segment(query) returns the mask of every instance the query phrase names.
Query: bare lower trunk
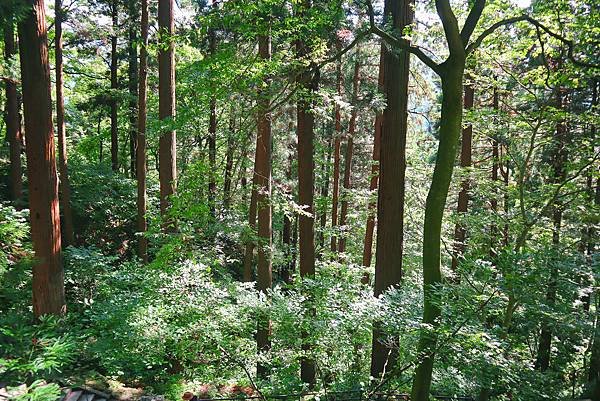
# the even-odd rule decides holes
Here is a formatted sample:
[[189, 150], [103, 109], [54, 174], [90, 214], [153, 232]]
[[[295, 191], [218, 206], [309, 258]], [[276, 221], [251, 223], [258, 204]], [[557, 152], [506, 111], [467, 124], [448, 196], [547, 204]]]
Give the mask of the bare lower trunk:
[[27, 134], [27, 144], [26, 149], [28, 165], [27, 172], [28, 176], [31, 237], [35, 254], [35, 262], [33, 266], [33, 310], [36, 317], [46, 314], [62, 314], [66, 311], [63, 268], [61, 258], [61, 239], [57, 176], [53, 133], [50, 71], [48, 53], [44, 0], [28, 0], [27, 4], [30, 8], [19, 24], [20, 56], [22, 82], [25, 126]]

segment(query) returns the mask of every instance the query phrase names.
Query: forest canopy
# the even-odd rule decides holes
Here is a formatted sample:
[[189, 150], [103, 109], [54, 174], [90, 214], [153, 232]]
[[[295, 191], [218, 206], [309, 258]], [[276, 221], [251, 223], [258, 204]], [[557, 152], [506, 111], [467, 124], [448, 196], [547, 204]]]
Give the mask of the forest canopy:
[[600, 157], [598, 92], [600, 88], [600, 2], [596, 0], [53, 0], [1, 0], [0, 9], [1, 50], [0, 237], [0, 398], [42, 401], [134, 400], [161, 395], [170, 401], [207, 399], [322, 399], [327, 401], [466, 400], [600, 400]]

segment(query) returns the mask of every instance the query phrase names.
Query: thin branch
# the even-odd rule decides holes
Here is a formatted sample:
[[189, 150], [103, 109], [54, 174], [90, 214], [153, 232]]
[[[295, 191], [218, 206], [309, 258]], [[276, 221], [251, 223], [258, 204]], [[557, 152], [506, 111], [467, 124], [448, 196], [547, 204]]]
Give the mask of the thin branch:
[[515, 23], [521, 21], [526, 21], [529, 17], [525, 15], [509, 18], [497, 22], [493, 24], [488, 28], [481, 33], [473, 42], [466, 47], [466, 53], [468, 54], [472, 52], [480, 46], [483, 40], [495, 32], [498, 28]]
[[245, 364], [241, 361], [237, 359], [233, 356], [223, 347], [215, 340], [213, 339], [214, 342], [222, 353], [226, 355], [225, 356], [243, 369], [250, 382], [252, 386], [259, 395], [263, 401], [267, 401], [267, 399], [257, 386], [253, 378]]
[[509, 18], [497, 22], [492, 25], [482, 33], [481, 33], [477, 39], [467, 46], [466, 51], [468, 55], [479, 47], [485, 38], [486, 38], [495, 32], [498, 28], [518, 22], [523, 21], [527, 22], [540, 29], [552, 37], [558, 40], [567, 46], [567, 58], [571, 60], [576, 65], [581, 67], [599, 69], [600, 65], [578, 60], [574, 55], [574, 43], [572, 40], [568, 39], [561, 35], [554, 32], [537, 20], [527, 15], [518, 16]]

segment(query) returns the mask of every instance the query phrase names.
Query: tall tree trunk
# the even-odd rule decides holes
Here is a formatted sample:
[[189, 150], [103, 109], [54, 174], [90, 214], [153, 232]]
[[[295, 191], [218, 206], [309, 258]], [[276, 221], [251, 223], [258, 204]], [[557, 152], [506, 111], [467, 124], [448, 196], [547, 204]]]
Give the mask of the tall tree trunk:
[[360, 78], [360, 51], [358, 47], [355, 56], [356, 58], [354, 68], [352, 102], [353, 107], [349, 124], [347, 144], [346, 148], [343, 185], [344, 189], [342, 199], [340, 218], [340, 226], [343, 230], [340, 237], [338, 247], [338, 253], [345, 253], [347, 231], [345, 228], [349, 204], [348, 199], [351, 186], [351, 175], [353, 152], [353, 138], [356, 128], [357, 111], [358, 106], [357, 103]]
[[102, 112], [100, 111], [98, 115], [97, 132], [97, 136], [99, 139], [99, 163], [102, 164], [103, 160], [103, 139], [101, 136], [101, 130]]
[[[160, 44], [158, 53], [159, 65], [159, 120], [171, 119], [175, 118], [175, 73], [174, 40], [173, 0], [159, 0], [158, 9], [158, 21], [160, 36]], [[175, 222], [170, 222], [167, 214], [170, 204], [169, 197], [175, 193], [177, 175], [176, 166], [176, 133], [171, 127], [161, 133], [159, 144], [159, 165], [160, 199], [161, 214], [166, 221], [163, 227], [167, 230], [172, 230]]]
[[[6, 116], [5, 120], [9, 144], [10, 164], [10, 194], [12, 202], [19, 208], [22, 201], [22, 177], [21, 154], [21, 147], [22, 139], [18, 97], [17, 96], [17, 86], [15, 82], [10, 80], [5, 80], [6, 92]], [[6, 22], [4, 29], [4, 54], [6, 62], [10, 62], [17, 52], [15, 41], [14, 22], [12, 15]]]
[[[462, 131], [460, 165], [462, 169], [470, 168], [472, 164], [472, 125], [468, 124]], [[457, 275], [457, 271], [459, 259], [463, 255], [465, 248], [466, 230], [460, 222], [455, 225], [454, 240], [454, 254], [452, 258], [452, 263], [451, 268], [453, 273]], [[468, 209], [470, 182], [468, 178], [462, 181], [458, 198], [457, 211], [459, 218], [465, 215]], [[474, 98], [474, 89], [471, 83], [464, 86], [464, 109], [468, 111], [473, 108]], [[458, 281], [458, 276], [454, 277]]]
[[[377, 112], [374, 125], [374, 133], [371, 171], [370, 184], [369, 190], [371, 194], [377, 190], [379, 178], [379, 165], [381, 141], [381, 132], [383, 120], [383, 113]], [[367, 218], [363, 252], [363, 258], [362, 263], [364, 267], [371, 267], [376, 209], [377, 203], [373, 201], [369, 200], [367, 210]], [[384, 44], [381, 44], [378, 79], [378, 87], [380, 92], [383, 93], [385, 89], [384, 86]], [[365, 284], [369, 283], [369, 277], [366, 273], [361, 281]]]
[[[209, 207], [211, 215], [214, 219], [216, 216], [216, 140], [217, 118], [215, 86], [213, 86], [209, 106], [210, 112], [208, 132], [209, 160], [209, 174], [208, 195]], [[216, 32], [212, 27], [209, 31], [209, 52], [211, 56], [214, 56], [216, 51]], [[212, 0], [212, 9], [217, 9], [217, 4], [216, 0]]]
[[119, 152], [118, 141], [118, 102], [116, 92], [118, 89], [118, 80], [117, 73], [118, 69], [117, 50], [118, 15], [118, 8], [117, 1], [113, 0], [111, 6], [112, 30], [113, 30], [111, 38], [111, 62], [110, 66], [111, 92], [110, 108], [111, 114], [111, 165], [113, 171], [118, 171], [119, 167], [118, 152]]
[[[336, 232], [338, 224], [339, 183], [340, 173], [341, 133], [342, 129], [341, 124], [341, 113], [339, 104], [336, 101], [334, 113], [335, 126], [334, 143], [333, 180], [332, 207], [332, 212], [331, 227], [332, 231], [331, 238], [331, 252], [337, 252], [337, 234]], [[342, 85], [341, 58], [337, 63], [336, 68], [336, 89], [338, 97], [341, 97]], [[339, 38], [336, 38], [336, 47], [339, 52], [341, 45]]]
[[[258, 194], [257, 190], [258, 180], [257, 166], [259, 153], [255, 152], [255, 158], [254, 162], [252, 183], [251, 190], [251, 194], [248, 219], [249, 227], [252, 231], [251, 235], [254, 236], [256, 227], [257, 215], [257, 208]], [[252, 267], [253, 263], [255, 242], [253, 238], [250, 238], [246, 243], [244, 259], [243, 274], [243, 281], [248, 282], [252, 281]], [[256, 143], [256, 150], [260, 145], [259, 141], [260, 139], [257, 134]]]
[[[493, 216], [492, 223], [490, 227], [490, 257], [494, 264], [497, 256], [496, 247], [498, 243], [496, 239], [498, 231], [495, 221], [498, 210], [498, 202], [497, 183], [499, 179], [500, 163], [500, 152], [499, 154], [500, 145], [495, 135], [492, 139], [492, 165], [491, 178], [493, 185], [493, 190], [490, 203]], [[499, 96], [498, 89], [494, 87], [492, 106], [495, 114], [499, 112]]]
[[26, 150], [28, 167], [27, 172], [28, 176], [31, 237], [35, 254], [35, 261], [33, 267], [33, 310], [36, 317], [46, 314], [62, 314], [66, 311], [64, 285], [64, 277], [61, 256], [61, 240], [58, 184], [53, 133], [50, 70], [48, 52], [45, 6], [43, 0], [27, 0], [26, 4], [28, 8], [26, 15], [19, 24], [20, 55], [25, 125], [27, 136]]
[[57, 132], [59, 156], [59, 162], [60, 180], [59, 184], [60, 192], [60, 205], [63, 215], [62, 225], [63, 231], [63, 242], [64, 246], [74, 245], [74, 231], [71, 204], [71, 190], [69, 181], [67, 159], [67, 151], [65, 127], [65, 117], [63, 87], [63, 56], [62, 33], [62, 22], [65, 18], [62, 8], [62, 0], [55, 0], [55, 63], [56, 85], [56, 104]]
[[216, 130], [217, 126], [216, 111], [216, 98], [212, 97], [210, 101], [209, 109], [210, 107], [209, 128], [208, 140], [209, 172], [208, 197], [210, 212], [212, 217], [216, 218], [216, 144]]
[[[297, 100], [298, 172], [298, 194], [300, 206], [304, 208], [304, 212], [299, 217], [299, 260], [300, 274], [302, 278], [313, 278], [315, 274], [314, 198], [314, 116], [312, 109], [314, 102], [314, 94], [317, 90], [319, 79], [319, 70], [312, 68], [305, 69], [297, 78], [297, 84], [305, 94]], [[302, 349], [304, 354], [301, 359], [301, 380], [311, 386], [315, 384], [316, 372], [315, 363], [311, 355], [312, 345], [308, 338], [308, 334], [304, 330], [301, 334], [302, 338]], [[297, 40], [296, 49], [298, 59], [305, 61], [311, 57], [311, 50], [308, 44], [303, 40]], [[312, 7], [311, 0], [303, 0], [298, 6], [297, 10], [300, 17]], [[308, 306], [305, 311], [305, 319], [310, 320], [314, 318], [315, 310]]]
[[231, 113], [230, 118], [227, 140], [226, 160], [225, 167], [224, 175], [223, 196], [223, 209], [226, 210], [229, 208], [231, 201], [231, 189], [234, 161], [235, 137], [235, 120], [234, 109], [232, 106], [230, 113]]
[[[594, 333], [593, 335], [590, 359], [588, 371], [588, 391], [591, 393], [587, 396], [594, 400], [600, 400], [600, 307], [596, 305]], [[597, 177], [595, 182], [594, 201], [596, 207], [600, 207], [600, 177]], [[593, 236], [594, 232], [592, 225], [589, 248], [593, 251], [597, 245], [597, 238]], [[592, 127], [592, 132], [595, 137], [596, 127]], [[596, 290], [596, 298], [598, 301], [600, 294]], [[594, 89], [594, 93], [597, 97], [597, 86]], [[598, 81], [594, 80], [594, 85], [597, 85]], [[596, 223], [598, 220], [596, 217]]]
[[[282, 273], [282, 279], [285, 283], [290, 284], [292, 283], [292, 279], [295, 267], [294, 253], [295, 243], [294, 236], [295, 226], [294, 228], [295, 223], [291, 216], [286, 212], [284, 215], [284, 220], [282, 240], [284, 248], [285, 259], [284, 266]], [[291, 183], [293, 178], [293, 161], [295, 152], [293, 152], [293, 146], [290, 144], [290, 151], [288, 157], [288, 164], [286, 172], [287, 183], [285, 187], [286, 194], [291, 198], [292, 194], [292, 189], [289, 183]], [[290, 131], [293, 129], [292, 125], [290, 122]]]
[[[257, 197], [258, 235], [257, 288], [267, 296], [272, 284], [272, 259], [271, 255], [272, 237], [271, 181], [272, 147], [271, 140], [271, 115], [269, 111], [270, 105], [270, 80], [268, 76], [258, 94], [258, 131], [256, 165], [258, 193]], [[271, 323], [268, 316], [258, 320], [257, 337], [257, 348], [261, 353], [270, 350], [270, 341]], [[259, 36], [259, 55], [262, 60], [268, 61], [271, 57], [271, 41], [269, 35]], [[269, 373], [268, 365], [258, 362], [257, 373], [259, 377], [266, 378]]]
[[[323, 165], [324, 167], [324, 181], [321, 188], [321, 199], [327, 199], [329, 195], [330, 167], [331, 159], [333, 152], [333, 135], [329, 135], [327, 142], [327, 150], [325, 156], [326, 158]], [[320, 218], [319, 245], [321, 249], [324, 249], [325, 243], [325, 232], [327, 220], [327, 208], [321, 212]], [[327, 127], [325, 132], [330, 132], [330, 127]]]
[[130, 122], [129, 133], [130, 169], [131, 178], [136, 178], [136, 151], [137, 145], [138, 115], [138, 64], [137, 43], [138, 37], [137, 33], [138, 19], [137, 0], [128, 0], [129, 16], [130, 18], [128, 30], [128, 81]]
[[443, 65], [441, 74], [442, 84], [442, 103], [439, 133], [440, 137], [432, 181], [426, 201], [423, 240], [423, 273], [424, 295], [423, 323], [432, 329], [421, 333], [418, 348], [418, 354], [419, 362], [415, 372], [411, 394], [411, 401], [427, 401], [429, 397], [437, 337], [436, 329], [439, 325], [439, 319], [441, 312], [439, 288], [442, 284], [441, 265], [441, 229], [444, 211], [456, 156], [462, 121], [463, 79], [465, 64], [465, 56], [460, 54], [451, 55]]
[[[553, 176], [551, 182], [555, 184], [561, 184], [566, 178], [566, 172], [565, 165], [568, 156], [567, 151], [567, 139], [568, 131], [566, 123], [563, 119], [557, 123], [554, 139], [552, 159]], [[542, 372], [546, 371], [550, 365], [552, 335], [553, 331], [552, 328], [555, 322], [544, 320], [542, 324], [535, 367]], [[558, 200], [553, 206], [552, 219], [553, 221], [552, 242], [554, 249], [559, 249], [560, 245], [560, 233], [562, 221], [562, 215], [563, 207]], [[558, 270], [556, 261], [550, 265], [550, 274], [546, 296], [546, 302], [548, 307], [552, 308], [556, 301], [557, 282]], [[557, 109], [563, 110], [567, 99], [563, 89], [559, 88], [557, 96]]]
[[148, 0], [141, 0], [141, 43], [140, 50], [138, 102], [138, 118], [136, 158], [137, 198], [137, 227], [140, 234], [138, 246], [138, 255], [144, 263], [148, 263], [148, 242], [145, 233], [147, 229], [146, 211], [147, 205], [146, 180], [146, 149], [147, 91], [148, 31]]
[[[387, 104], [382, 116], [377, 226], [377, 237], [374, 294], [376, 298], [390, 288], [399, 284], [402, 276], [404, 198], [406, 160], [405, 156], [407, 125], [408, 88], [410, 56], [408, 52], [395, 53], [383, 47], [383, 74], [385, 78], [384, 91], [386, 95]], [[373, 331], [371, 369], [371, 376], [380, 377], [387, 365], [390, 369], [395, 361], [395, 352], [382, 342], [383, 333], [378, 322], [374, 322]], [[384, 10], [386, 17], [391, 19], [392, 26], [400, 32], [413, 23], [413, 0], [396, 1], [385, 0]]]

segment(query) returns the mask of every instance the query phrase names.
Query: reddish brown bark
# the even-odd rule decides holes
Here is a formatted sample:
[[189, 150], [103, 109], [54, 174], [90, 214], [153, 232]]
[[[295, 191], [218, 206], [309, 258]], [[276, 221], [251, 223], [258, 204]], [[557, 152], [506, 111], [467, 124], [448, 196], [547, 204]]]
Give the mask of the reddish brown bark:
[[[22, 182], [21, 147], [22, 139], [18, 97], [17, 96], [17, 86], [15, 82], [10, 80], [5, 80], [6, 94], [6, 109], [5, 120], [9, 145], [10, 165], [10, 193], [11, 199], [18, 208], [22, 199]], [[17, 53], [14, 28], [13, 19], [9, 18], [4, 27], [4, 52], [5, 59], [8, 63]]]
[[[338, 224], [338, 217], [339, 189], [340, 167], [341, 134], [342, 129], [341, 124], [341, 114], [339, 105], [336, 101], [334, 115], [335, 123], [334, 146], [333, 182], [332, 205], [332, 219], [331, 226], [332, 230], [331, 241], [331, 251], [336, 253], [337, 247], [337, 236], [336, 232]], [[341, 97], [342, 80], [341, 65], [341, 59], [337, 61], [336, 70], [336, 87], [337, 95]], [[338, 38], [335, 46], [338, 50], [342, 47]]]
[[344, 230], [340, 237], [338, 247], [338, 252], [341, 253], [345, 252], [347, 232], [345, 229], [349, 202], [348, 203], [349, 192], [351, 188], [351, 175], [353, 152], [353, 138], [356, 128], [358, 91], [360, 79], [360, 72], [359, 49], [356, 53], [356, 58], [354, 66], [352, 102], [353, 107], [349, 124], [348, 135], [346, 150], [344, 172], [343, 188], [344, 188], [342, 199], [340, 218], [340, 226]]
[[112, 28], [113, 32], [111, 38], [111, 57], [110, 70], [111, 90], [112, 90], [110, 103], [111, 123], [111, 165], [113, 171], [118, 171], [119, 167], [118, 152], [118, 101], [116, 96], [116, 92], [118, 89], [118, 78], [117, 74], [118, 70], [117, 40], [118, 20], [118, 7], [117, 2], [113, 0], [111, 7]]
[[[158, 53], [159, 65], [159, 118], [171, 120], [175, 117], [175, 70], [174, 47], [174, 37], [173, 0], [159, 0], [158, 9], [158, 20], [160, 35], [160, 44]], [[170, 206], [169, 197], [175, 193], [176, 185], [176, 134], [174, 129], [170, 128], [162, 132], [159, 142], [159, 170], [161, 215], [166, 218], [165, 229], [173, 229], [175, 223], [168, 221], [167, 213]]]
[[141, 0], [141, 40], [139, 70], [138, 95], [138, 105], [136, 163], [137, 193], [137, 227], [140, 234], [138, 245], [138, 255], [144, 263], [148, 263], [148, 242], [145, 233], [147, 229], [146, 210], [147, 206], [146, 161], [146, 129], [147, 113], [146, 109], [147, 105], [147, 69], [148, 53], [147, 49], [148, 43], [148, 0]]
[[[272, 237], [271, 181], [272, 156], [271, 147], [271, 115], [269, 111], [270, 104], [269, 93], [270, 78], [266, 77], [264, 85], [259, 92], [257, 129], [258, 128], [256, 167], [258, 192], [257, 197], [258, 233], [259, 244], [258, 248], [257, 275], [257, 289], [267, 295], [272, 285], [272, 259], [271, 255]], [[271, 323], [268, 316], [258, 320], [257, 337], [257, 350], [264, 352], [270, 350], [270, 341]], [[259, 57], [264, 60], [271, 60], [271, 41], [269, 36], [259, 36]], [[257, 368], [257, 374], [265, 379], [268, 375], [269, 369], [265, 364], [259, 362]]]
[[[499, 152], [499, 144], [497, 138], [493, 137], [492, 140], [492, 164], [491, 179], [494, 185], [495, 186], [499, 178], [499, 169], [500, 165]], [[495, 223], [492, 223], [490, 229], [490, 256], [494, 262], [497, 256], [496, 247], [497, 227]], [[491, 198], [490, 203], [491, 208], [494, 218], [498, 210], [498, 203], [497, 194], [494, 186], [494, 191]], [[497, 88], [494, 88], [492, 103], [493, 108], [495, 113], [497, 113], [499, 109], [499, 96]]]
[[[383, 115], [381, 134], [380, 170], [378, 201], [376, 259], [374, 295], [378, 296], [388, 289], [400, 283], [402, 276], [405, 171], [406, 165], [405, 152], [407, 124], [409, 61], [409, 52], [402, 52], [398, 55], [384, 48], [383, 63], [385, 81], [384, 86], [387, 102]], [[371, 368], [371, 375], [376, 378], [382, 374], [386, 366], [392, 366], [395, 358], [395, 351], [389, 348], [381, 341], [382, 331], [376, 321], [373, 331]], [[392, 24], [400, 32], [413, 21], [413, 6], [411, 0], [396, 1], [386, 0], [384, 7], [385, 15], [392, 18]]]
[[228, 209], [231, 202], [231, 189], [233, 170], [234, 165], [235, 127], [235, 121], [234, 108], [232, 107], [231, 111], [227, 141], [226, 159], [224, 175], [223, 196], [223, 207], [226, 211]]
[[208, 143], [209, 169], [208, 197], [210, 212], [213, 219], [216, 215], [216, 133], [217, 125], [216, 98], [212, 97], [209, 106], [210, 110], [209, 125]]
[[[569, 131], [568, 130], [566, 120], [562, 120], [557, 123], [553, 140], [553, 147], [551, 165], [553, 172], [550, 182], [554, 184], [559, 185], [565, 181], [567, 172], [565, 165], [568, 159], [568, 151], [567, 144]], [[545, 372], [550, 366], [553, 331], [554, 322], [547, 318], [546, 320], [542, 322], [537, 355], [535, 365], [541, 372]], [[556, 200], [553, 206], [552, 217], [553, 224], [552, 231], [552, 243], [555, 249], [560, 249], [560, 233], [563, 215], [563, 206], [560, 200]], [[551, 264], [549, 277], [550, 276], [546, 292], [546, 305], [551, 308], [556, 304], [557, 281], [557, 277], [559, 273], [556, 262]], [[559, 88], [557, 96], [557, 108], [560, 110], [564, 109], [568, 100], [568, 97], [564, 89]], [[563, 64], [559, 60], [559, 66]]]
[[62, 32], [62, 22], [64, 18], [62, 7], [62, 0], [55, 0], [55, 63], [56, 85], [56, 107], [57, 131], [59, 158], [60, 183], [60, 206], [62, 210], [63, 217], [62, 221], [63, 237], [63, 246], [74, 245], [74, 231], [71, 204], [71, 191], [68, 172], [67, 157], [67, 151], [65, 125], [65, 116], [63, 86], [63, 55]]
[[[287, 212], [284, 216], [284, 222], [282, 235], [282, 239], [285, 255], [285, 263], [281, 273], [282, 279], [285, 283], [291, 284], [295, 266], [294, 251], [296, 241], [293, 237], [295, 236], [295, 223]], [[291, 184], [293, 177], [293, 168], [292, 170], [294, 155], [293, 146], [290, 146], [286, 174], [287, 182]], [[285, 188], [286, 194], [291, 197], [292, 195], [292, 190], [290, 186], [286, 184]], [[290, 132], [293, 128], [293, 124], [290, 122]]]
[[[472, 163], [472, 125], [469, 124], [462, 129], [460, 164], [461, 168], [465, 169], [471, 167]], [[466, 230], [462, 224], [457, 223], [455, 227], [454, 238], [454, 253], [451, 266], [452, 271], [456, 274], [460, 257], [463, 255], [465, 248]], [[468, 178], [461, 182], [461, 189], [458, 196], [457, 213], [459, 216], [463, 216], [467, 213], [468, 207], [470, 182]], [[471, 83], [464, 86], [464, 109], [468, 111], [473, 108], [474, 96], [474, 89]]]
[[[373, 150], [372, 157], [373, 161], [371, 171], [370, 185], [369, 189], [371, 193], [377, 191], [379, 176], [379, 166], [381, 139], [381, 131], [383, 119], [383, 113], [377, 113], [375, 118], [374, 129]], [[377, 203], [374, 201], [369, 201], [367, 209], [367, 219], [366, 228], [363, 251], [363, 256], [362, 265], [368, 267], [371, 265], [375, 224], [376, 209]], [[384, 55], [383, 44], [380, 51], [380, 64], [378, 78], [378, 83], [379, 91], [383, 93], [384, 89], [384, 66], [383, 68]], [[368, 274], [364, 274], [362, 281], [366, 285], [370, 279]]]
[[136, 157], [138, 120], [138, 82], [139, 76], [137, 48], [136, 43], [138, 39], [137, 30], [138, 19], [137, 0], [128, 0], [128, 12], [130, 20], [128, 22], [128, 72], [129, 108], [129, 144], [130, 166], [130, 172], [131, 178], [136, 178]]
[[[322, 199], [327, 199], [329, 195], [330, 167], [331, 159], [333, 152], [333, 135], [329, 135], [327, 142], [327, 150], [323, 152], [324, 161], [323, 166], [323, 173], [324, 177], [323, 182], [321, 188], [321, 195], [320, 193]], [[321, 249], [324, 249], [325, 241], [325, 232], [327, 220], [327, 209], [325, 208], [320, 215], [320, 224], [319, 237], [318, 241]], [[325, 129], [329, 132], [329, 127]], [[292, 128], [290, 125], [290, 131]]]
[[[209, 162], [209, 172], [208, 195], [208, 199], [211, 216], [215, 219], [216, 213], [216, 141], [217, 119], [217, 109], [216, 96], [214, 92], [216, 90], [213, 86], [209, 106], [210, 112], [208, 132]], [[214, 56], [216, 49], [216, 32], [212, 27], [209, 31], [209, 55]], [[217, 4], [216, 0], [212, 0], [212, 8], [216, 10]]]
[[53, 132], [50, 70], [48, 54], [47, 33], [44, 0], [27, 0], [26, 4], [29, 9], [19, 25], [20, 52], [25, 127], [27, 134], [27, 143], [26, 150], [28, 167], [27, 172], [28, 176], [31, 235], [36, 260], [33, 266], [33, 310], [36, 317], [46, 314], [62, 314], [66, 311], [63, 270], [61, 258], [61, 241], [58, 187]]
[[[314, 116], [312, 109], [314, 102], [314, 94], [317, 90], [319, 79], [319, 70], [314, 68], [307, 68], [297, 77], [297, 83], [303, 93], [297, 102], [298, 170], [298, 196], [300, 206], [305, 209], [299, 217], [299, 264], [301, 278], [313, 278], [315, 273], [314, 200]], [[312, 345], [307, 339], [307, 333], [303, 331], [301, 335], [303, 339], [302, 346], [304, 355], [301, 359], [301, 380], [311, 386], [315, 384], [316, 372], [315, 361], [310, 356]], [[305, 62], [310, 58], [311, 49], [308, 44], [302, 40], [298, 40], [296, 44], [297, 57]], [[297, 7], [300, 18], [312, 5], [310, 0], [303, 0]], [[307, 317], [314, 315], [314, 309], [307, 309]]]
[[[255, 158], [253, 172], [253, 176], [248, 221], [249, 227], [252, 231], [252, 235], [254, 235], [257, 217], [257, 183], [258, 181], [256, 169], [258, 156], [255, 152]], [[248, 282], [252, 281], [252, 268], [254, 256], [254, 250], [255, 244], [254, 239], [250, 238], [246, 244], [244, 257], [243, 276], [243, 281]], [[257, 135], [256, 147], [259, 147], [259, 139]]]

